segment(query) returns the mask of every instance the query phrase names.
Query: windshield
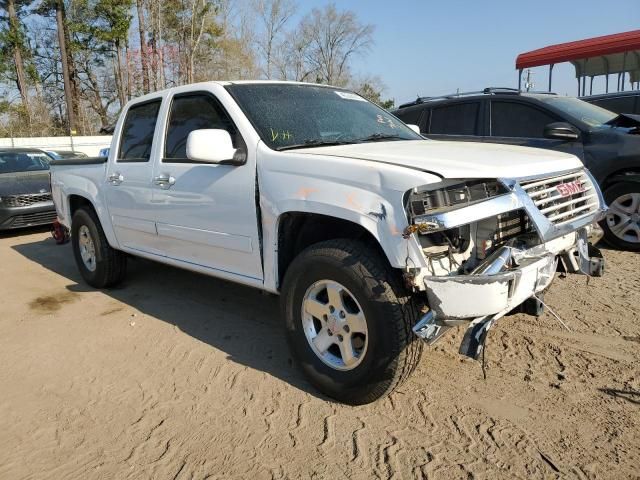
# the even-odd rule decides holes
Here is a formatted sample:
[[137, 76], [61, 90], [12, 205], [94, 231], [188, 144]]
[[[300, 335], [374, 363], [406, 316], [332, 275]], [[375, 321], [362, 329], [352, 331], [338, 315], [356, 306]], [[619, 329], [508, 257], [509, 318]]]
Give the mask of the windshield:
[[423, 138], [410, 129], [395, 117], [356, 94], [345, 90], [311, 85], [285, 84], [236, 84], [225, 87], [236, 100], [256, 129], [264, 142], [272, 149], [281, 150], [327, 145], [394, 140], [419, 140]]
[[0, 174], [20, 172], [49, 170], [48, 158], [46, 154], [37, 152], [4, 152], [0, 154]]
[[545, 96], [545, 98], [541, 98], [542, 101], [562, 111], [568, 115], [586, 124], [591, 127], [599, 127], [618, 116], [617, 114], [605, 109], [573, 97]]

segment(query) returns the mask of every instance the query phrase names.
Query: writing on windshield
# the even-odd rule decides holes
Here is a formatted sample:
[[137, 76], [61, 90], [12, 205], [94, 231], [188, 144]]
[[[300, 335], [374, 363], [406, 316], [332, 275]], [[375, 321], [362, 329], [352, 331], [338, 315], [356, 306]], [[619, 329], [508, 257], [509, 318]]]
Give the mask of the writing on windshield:
[[268, 83], [266, 84], [235, 84], [227, 87], [256, 129], [264, 142], [271, 148], [278, 150], [307, 146], [307, 147], [388, 140], [417, 140], [422, 138], [389, 113], [354, 93], [349, 91], [315, 85], [309, 85]]

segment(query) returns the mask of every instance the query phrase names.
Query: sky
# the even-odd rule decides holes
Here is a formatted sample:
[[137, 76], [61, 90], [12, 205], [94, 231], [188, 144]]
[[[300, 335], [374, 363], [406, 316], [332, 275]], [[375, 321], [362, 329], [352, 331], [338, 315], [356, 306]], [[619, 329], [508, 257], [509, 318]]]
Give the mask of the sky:
[[[386, 87], [384, 97], [394, 99], [398, 104], [415, 99], [416, 95], [425, 96], [441, 95], [461, 91], [474, 91], [489, 86], [510, 87], [517, 88], [518, 77], [515, 68], [515, 60], [518, 54], [553, 44], [633, 30], [640, 28], [640, 0], [538, 0], [533, 2], [498, 0], [450, 0], [446, 1], [424, 0], [336, 0], [337, 8], [354, 10], [361, 22], [375, 25], [374, 39], [375, 44], [368, 55], [356, 59], [353, 65], [356, 72], [378, 75]], [[577, 95], [577, 85], [574, 68], [569, 63], [555, 65], [553, 73], [553, 90], [560, 94]], [[536, 89], [546, 90], [548, 86], [548, 67], [532, 68], [532, 77]], [[299, 0], [300, 12], [305, 13], [314, 7], [320, 7], [331, 2], [323, 0]], [[604, 92], [604, 77], [594, 80], [594, 94]], [[610, 84], [616, 80], [611, 75]]]

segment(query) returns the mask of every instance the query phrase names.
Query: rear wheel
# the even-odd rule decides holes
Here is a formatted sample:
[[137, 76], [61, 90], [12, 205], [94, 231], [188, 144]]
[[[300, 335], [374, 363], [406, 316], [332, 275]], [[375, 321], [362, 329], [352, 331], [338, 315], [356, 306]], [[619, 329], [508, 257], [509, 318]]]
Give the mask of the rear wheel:
[[110, 247], [95, 212], [91, 209], [85, 208], [80, 208], [74, 214], [72, 222], [72, 245], [77, 266], [84, 280], [90, 285], [97, 288], [104, 288], [116, 285], [124, 278], [126, 271], [126, 257], [124, 253]]
[[287, 335], [295, 357], [312, 384], [322, 392], [340, 401], [351, 404], [363, 404], [371, 402], [391, 392], [406, 379], [418, 363], [422, 349], [422, 342], [413, 335], [411, 328], [417, 321], [416, 311], [409, 295], [401, 285], [396, 272], [391, 269], [376, 251], [359, 242], [348, 240], [332, 240], [311, 246], [296, 257], [286, 274], [281, 297]]
[[632, 182], [621, 182], [613, 185], [607, 189], [604, 193], [605, 200], [609, 207], [605, 219], [602, 224], [607, 242], [616, 247], [621, 249], [633, 251], [640, 251], [640, 183]]

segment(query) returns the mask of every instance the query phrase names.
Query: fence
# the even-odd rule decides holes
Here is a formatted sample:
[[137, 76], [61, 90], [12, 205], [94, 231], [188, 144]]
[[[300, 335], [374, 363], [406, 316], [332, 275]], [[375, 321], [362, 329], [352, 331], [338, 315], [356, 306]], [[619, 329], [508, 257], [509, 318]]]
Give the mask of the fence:
[[34, 137], [12, 138], [0, 138], [0, 147], [20, 147], [37, 148], [45, 150], [60, 150], [81, 152], [91, 156], [98, 156], [100, 149], [110, 147], [112, 136], [79, 136], [67, 137]]

